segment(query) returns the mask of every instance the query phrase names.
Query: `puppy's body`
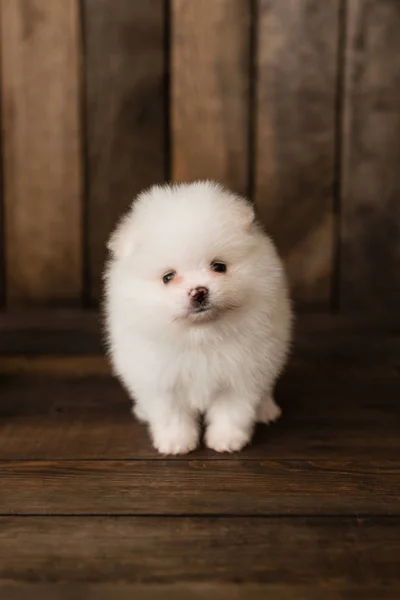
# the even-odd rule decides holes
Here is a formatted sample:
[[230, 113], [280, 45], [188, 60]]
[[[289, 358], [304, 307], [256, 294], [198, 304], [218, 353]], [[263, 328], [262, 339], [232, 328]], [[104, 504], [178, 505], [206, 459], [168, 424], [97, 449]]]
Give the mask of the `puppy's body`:
[[106, 321], [111, 359], [114, 369], [135, 402], [135, 414], [148, 423], [155, 448], [166, 454], [187, 453], [199, 443], [199, 415], [204, 413], [206, 424], [206, 445], [218, 451], [240, 450], [250, 440], [255, 421], [271, 422], [281, 414], [273, 399], [274, 384], [285, 363], [291, 334], [291, 313], [284, 270], [272, 243], [254, 221], [253, 209], [247, 202], [208, 182], [168, 187], [156, 187], [142, 194], [111, 237], [110, 246], [113, 255], [106, 272]]

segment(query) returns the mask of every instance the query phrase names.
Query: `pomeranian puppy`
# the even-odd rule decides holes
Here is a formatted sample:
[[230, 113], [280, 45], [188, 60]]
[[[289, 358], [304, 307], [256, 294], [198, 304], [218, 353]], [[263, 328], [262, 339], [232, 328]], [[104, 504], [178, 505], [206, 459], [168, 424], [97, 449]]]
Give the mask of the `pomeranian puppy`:
[[249, 442], [256, 422], [272, 423], [282, 413], [273, 398], [275, 383], [285, 364], [291, 337], [291, 310], [284, 268], [271, 241], [257, 224], [251, 204], [214, 183], [206, 181], [189, 184], [156, 186], [140, 194], [114, 231], [108, 245], [112, 255], [105, 272], [106, 295], [105, 312], [109, 352], [113, 368], [134, 401], [134, 414], [148, 425], [155, 449], [164, 454], [181, 454], [190, 452], [199, 445], [200, 416], [204, 416], [206, 446], [218, 452], [239, 451]]

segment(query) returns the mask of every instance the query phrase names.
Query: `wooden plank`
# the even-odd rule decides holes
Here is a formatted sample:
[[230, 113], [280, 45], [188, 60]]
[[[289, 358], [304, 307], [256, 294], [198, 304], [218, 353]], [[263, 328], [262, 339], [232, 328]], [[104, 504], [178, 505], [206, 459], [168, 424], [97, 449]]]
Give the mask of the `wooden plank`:
[[54, 377], [78, 378], [86, 376], [111, 376], [111, 367], [109, 363], [105, 358], [100, 356], [70, 357], [38, 356], [40, 357], [18, 357], [2, 357], [0, 364], [0, 375], [11, 376], [20, 375], [18, 376], [26, 375]]
[[104, 346], [103, 342], [101, 316], [94, 311], [62, 309], [45, 310], [15, 310], [0, 314], [0, 356], [53, 356], [84, 356], [88, 355], [97, 356], [104, 354]]
[[27, 0], [23, 1], [5, 0], [1, 3], [1, 51], [2, 105], [4, 160], [6, 270], [7, 276], [7, 299], [10, 305], [61, 303], [79, 303], [82, 285], [81, 201], [82, 197], [79, 69], [80, 59], [78, 0]]
[[[330, 365], [337, 370], [338, 365], [346, 371], [358, 367], [361, 363], [370, 367], [374, 364], [379, 368], [395, 364], [400, 350], [400, 321], [397, 315], [377, 315], [374, 319], [370, 316], [339, 315], [321, 314], [303, 314], [295, 320], [295, 337], [291, 364], [297, 363], [299, 359], [310, 358], [324, 364], [324, 369], [329, 369]], [[88, 311], [59, 310], [41, 311], [14, 311], [0, 314], [0, 356], [44, 356], [51, 357], [69, 356], [77, 358], [88, 355], [97, 356], [104, 354], [102, 335], [101, 318], [96, 312]]]
[[86, 48], [86, 97], [88, 184], [89, 197], [88, 206], [89, 293], [91, 302], [95, 303], [99, 300], [102, 286], [101, 277], [106, 256], [106, 241], [118, 218], [127, 208], [136, 194], [149, 185], [163, 181], [166, 177], [165, 119], [166, 103], [164, 41], [164, 0], [147, 0], [143, 2], [128, 0], [83, 0]]
[[[3, 175], [3, 127], [1, 109], [0, 107], [0, 124], [1, 128], [0, 141], [1, 146], [0, 155], [1, 162], [0, 171], [0, 311], [4, 310], [5, 306], [6, 289], [5, 288], [5, 263], [6, 259], [5, 254], [5, 241], [4, 236], [5, 232], [4, 219], [4, 198]], [[0, 70], [1, 68], [2, 60], [1, 25], [0, 23]], [[1, 71], [0, 73], [0, 82], [1, 80]]]
[[[295, 321], [295, 329], [303, 335], [319, 336], [328, 334], [336, 336], [345, 334], [392, 335], [400, 335], [400, 319], [398, 315], [389, 313], [381, 314], [346, 313], [342, 314], [321, 312], [309, 312], [298, 315]], [[95, 329], [100, 332], [101, 316], [97, 310], [80, 310], [64, 308], [39, 309], [35, 308], [24, 309], [18, 310], [11, 310], [6, 313], [0, 313], [0, 331], [2, 336], [5, 331], [33, 331], [37, 332], [41, 330], [67, 330], [71, 328], [80, 329], [85, 332]]]
[[[382, 519], [324, 519], [204, 518], [33, 518], [28, 517], [21, 519], [1, 518], [0, 545], [1, 552], [0, 581], [49, 583], [49, 582], [125, 584], [235, 584], [264, 584], [264, 591], [276, 589], [281, 594], [264, 596], [283, 598], [306, 598], [310, 596], [288, 595], [292, 591], [317, 588], [324, 597], [325, 591], [353, 589], [357, 598], [368, 597], [368, 590], [400, 590], [398, 563], [400, 523], [398, 518]], [[354, 596], [332, 596], [349, 599]]]
[[[61, 377], [8, 375], [0, 377], [0, 459], [14, 460], [89, 459], [162, 459], [160, 455], [152, 448], [146, 428], [135, 421], [130, 414], [130, 401], [122, 388], [115, 380], [99, 376], [91, 377], [85, 374], [81, 377]], [[341, 460], [345, 457], [355, 460], [364, 460], [368, 443], [368, 456], [378, 460], [389, 460], [400, 455], [400, 414], [398, 408], [400, 376], [371, 379], [366, 377], [366, 368], [360, 368], [360, 377], [346, 379], [322, 371], [312, 363], [312, 367], [297, 374], [290, 370], [279, 387], [277, 397], [283, 409], [283, 416], [273, 427], [259, 426], [251, 445], [233, 457], [246, 460], [317, 459]], [[231, 460], [233, 456], [217, 454], [202, 448], [189, 456], [190, 459], [213, 460]], [[312, 371], [316, 369], [320, 372], [317, 378]]]
[[14, 328], [10, 327], [4, 330], [0, 327], [0, 358], [0, 373], [2, 369], [4, 357], [13, 357], [13, 361], [17, 356], [28, 358], [47, 357], [55, 363], [60, 356], [73, 357], [77, 363], [85, 356], [99, 357], [105, 353], [105, 345], [98, 326], [92, 329], [82, 328], [75, 328], [73, 321], [70, 329], [63, 327], [51, 329], [34, 327], [26, 329]]
[[397, 311], [400, 301], [399, 259], [400, 255], [400, 175], [399, 171], [400, 157], [400, 38], [398, 34], [400, 27], [400, 6], [397, 0], [353, 0], [347, 3], [346, 70], [344, 97], [344, 116], [342, 132], [342, 198], [341, 215], [342, 233], [340, 302], [343, 310], [383, 311], [390, 310]]
[[217, 460], [209, 461], [184, 459], [175, 460], [135, 461], [96, 460], [82, 461], [0, 461], [0, 486], [2, 490], [0, 514], [59, 515], [138, 515], [142, 514], [161, 515], [210, 515], [214, 514], [241, 515], [319, 514], [324, 515], [400, 515], [400, 461], [336, 460]]
[[[5, 299], [6, 295], [5, 282], [6, 275], [5, 274], [5, 264], [6, 260], [5, 255], [5, 242], [4, 235], [5, 231], [4, 220], [4, 209], [3, 170], [0, 166], [0, 313], [4, 310], [5, 306]], [[3, 161], [3, 153], [1, 149], [0, 153], [1, 165]], [[0, 138], [1, 148], [3, 147], [2, 136]], [[1, 52], [1, 41], [0, 43], [0, 54]], [[1, 109], [0, 111], [0, 118], [1, 120]], [[0, 36], [1, 34], [1, 27], [0, 29]], [[1, 57], [0, 59], [0, 66], [1, 64]], [[0, 120], [1, 127], [2, 127], [1, 121]]]
[[[351, 335], [326, 338], [319, 349], [315, 339], [299, 339], [297, 351], [292, 355], [288, 368], [298, 375], [310, 374], [318, 366], [325, 376], [334, 375], [342, 380], [350, 377], [353, 381], [364, 378], [363, 369], [368, 368], [368, 376], [370, 381], [387, 376], [391, 380], [398, 377], [398, 352], [400, 344], [398, 336], [385, 338], [381, 336]], [[12, 355], [8, 356], [6, 342], [11, 336], [6, 334], [0, 345], [0, 375], [29, 375], [68, 376], [73, 377], [110, 374], [110, 365], [101, 354], [102, 348], [101, 342], [93, 331], [86, 340], [82, 331], [76, 338], [71, 332], [62, 331], [62, 339], [56, 341], [53, 348], [54, 356], [48, 353], [52, 351], [51, 344], [56, 338], [55, 332], [40, 332], [36, 339], [46, 351], [46, 355], [38, 354], [38, 347], [33, 344], [27, 332], [22, 332], [11, 339], [10, 347], [13, 351]], [[356, 350], [362, 344], [366, 344], [359, 350], [359, 356], [354, 355]], [[316, 382], [323, 382], [322, 373], [320, 373]], [[73, 356], [76, 350], [82, 353], [78, 356]], [[96, 355], [91, 353], [92, 349], [97, 350]], [[287, 369], [281, 377], [286, 377]], [[83, 345], [79, 347], [82, 339]]]
[[250, 2], [243, 0], [172, 0], [172, 37], [171, 41], [172, 63], [171, 97], [172, 141], [172, 176], [174, 180], [187, 181], [204, 178], [217, 180], [240, 193], [247, 193], [248, 175], [248, 107], [250, 48]]
[[[293, 355], [289, 364], [278, 383], [288, 378], [290, 373], [290, 379], [309, 376], [317, 366], [320, 370], [315, 383], [324, 385], [324, 377], [335, 375], [341, 382], [349, 380], [353, 383], [365, 380], [364, 370], [368, 367], [368, 381], [372, 382], [387, 377], [389, 383], [398, 382], [399, 374], [398, 358], [395, 354], [389, 355], [390, 351], [395, 352], [399, 350], [400, 340], [396, 338], [387, 340], [381, 338], [373, 339], [358, 359], [354, 357], [354, 346], [369, 341], [359, 336], [344, 338], [344, 342], [348, 341], [351, 347], [341, 350], [340, 345], [329, 348], [326, 344], [322, 345], [320, 356], [315, 356], [317, 348], [312, 344], [305, 344], [301, 352]], [[6, 355], [1, 356], [0, 367], [0, 376], [38, 376], [59, 377], [107, 376], [112, 375], [110, 362], [103, 356], [91, 355], [89, 351], [93, 340], [89, 339], [89, 348], [83, 347], [81, 356], [70, 355], [69, 347], [56, 347], [57, 355], [36, 355], [31, 345], [27, 344], [28, 349], [33, 354], [28, 356], [20, 352], [11, 356]], [[54, 336], [50, 335], [39, 337], [40, 342], [49, 347]], [[22, 335], [22, 340], [17, 338], [16, 345], [19, 351], [19, 342], [28, 342]], [[63, 342], [72, 343], [71, 336], [66, 336]], [[74, 340], [76, 346], [83, 335]], [[352, 365], [345, 362], [354, 359]], [[382, 343], [379, 353], [377, 346]], [[333, 362], [326, 364], [329, 359]], [[387, 363], [383, 362], [387, 356]], [[57, 353], [61, 351], [61, 356]]]
[[[294, 357], [312, 357], [313, 361], [323, 361], [326, 368], [334, 361], [342, 358], [348, 360], [340, 366], [350, 368], [358, 362], [374, 357], [376, 364], [387, 365], [393, 362], [399, 354], [400, 332], [400, 320], [396, 314], [367, 315], [316, 313], [298, 315], [295, 325]], [[40, 310], [11, 310], [0, 314], [0, 356], [71, 356], [100, 355], [104, 353], [101, 331], [101, 316], [95, 311], [68, 310], [62, 309]]]
[[339, 0], [258, 0], [257, 63], [257, 82], [255, 134], [256, 149], [255, 162], [255, 201], [260, 218], [276, 242], [280, 252], [285, 261], [294, 296], [299, 303], [327, 307], [331, 304], [334, 242], [334, 206], [333, 193], [335, 141], [335, 109]]
[[68, 600], [131, 600], [136, 597], [142, 600], [207, 600], [211, 597], [216, 600], [264, 600], [268, 597], [278, 600], [318, 600], [322, 597], [326, 600], [393, 600], [399, 596], [399, 584], [395, 582], [388, 585], [378, 583], [372, 587], [367, 588], [360, 584], [342, 584], [330, 580], [328, 590], [322, 582], [314, 583], [312, 589], [307, 585], [297, 585], [293, 586], [282, 583], [275, 585], [271, 585], [267, 583], [256, 584], [250, 583], [201, 583], [143, 584], [139, 583], [127, 584], [116, 583], [111, 584], [81, 583], [72, 584], [60, 583], [39, 584], [13, 583], [0, 584], [0, 592], [3, 600]]

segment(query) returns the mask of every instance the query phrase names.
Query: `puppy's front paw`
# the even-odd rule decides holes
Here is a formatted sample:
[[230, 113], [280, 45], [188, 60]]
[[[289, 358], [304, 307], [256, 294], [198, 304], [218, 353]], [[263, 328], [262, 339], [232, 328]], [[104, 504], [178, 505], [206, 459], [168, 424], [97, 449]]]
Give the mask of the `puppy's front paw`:
[[282, 412], [279, 406], [275, 402], [272, 397], [268, 397], [262, 401], [258, 407], [257, 412], [257, 422], [264, 423], [268, 424], [274, 422], [281, 416]]
[[206, 431], [205, 438], [206, 446], [218, 452], [233, 452], [241, 450], [250, 440], [251, 433], [245, 430], [233, 426], [229, 427], [218, 424], [210, 424]]
[[162, 454], [170, 455], [185, 454], [191, 452], [197, 447], [199, 439], [199, 434], [197, 426], [194, 424], [181, 424], [155, 428], [152, 428], [152, 435], [154, 447]]

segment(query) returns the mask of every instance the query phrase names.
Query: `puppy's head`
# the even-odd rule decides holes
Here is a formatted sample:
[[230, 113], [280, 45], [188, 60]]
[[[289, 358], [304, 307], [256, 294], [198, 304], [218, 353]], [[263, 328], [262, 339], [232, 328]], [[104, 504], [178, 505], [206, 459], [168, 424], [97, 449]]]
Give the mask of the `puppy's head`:
[[109, 245], [112, 255], [112, 263], [118, 265], [120, 276], [119, 288], [123, 287], [127, 295], [134, 299], [136, 307], [149, 309], [156, 320], [177, 321], [190, 324], [209, 321], [241, 306], [248, 300], [257, 281], [257, 266], [254, 256], [256, 233], [253, 209], [249, 203], [213, 183], [197, 183], [152, 188], [139, 196], [130, 211], [123, 219], [110, 238]]

